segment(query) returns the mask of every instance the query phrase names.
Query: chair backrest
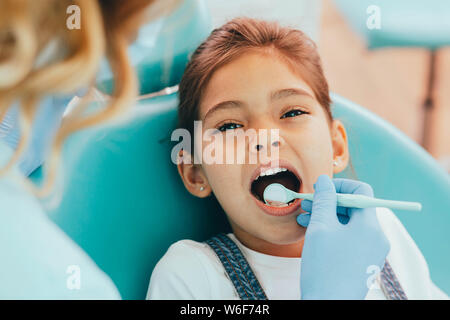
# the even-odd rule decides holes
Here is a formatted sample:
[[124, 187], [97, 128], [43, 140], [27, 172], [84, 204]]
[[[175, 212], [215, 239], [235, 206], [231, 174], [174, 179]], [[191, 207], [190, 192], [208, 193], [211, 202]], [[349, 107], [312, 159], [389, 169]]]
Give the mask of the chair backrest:
[[[129, 48], [128, 53], [139, 80], [140, 86], [140, 91], [142, 95], [155, 92], [179, 84], [190, 55], [204, 39], [208, 36], [212, 29], [212, 23], [209, 11], [205, 0], [181, 0], [179, 5], [168, 14], [140, 28], [137, 39]], [[102, 91], [110, 92], [113, 87], [112, 73], [105, 67], [102, 73], [97, 79], [97, 85]]]
[[[0, 176], [0, 251], [1, 255], [0, 276], [0, 300], [9, 299], [120, 299], [117, 289], [109, 277], [99, 269], [93, 260], [89, 258], [83, 250], [51, 221], [42, 208], [38, 200], [31, 194], [24, 184], [23, 177], [16, 165]], [[11, 158], [14, 151], [0, 140], [0, 167], [4, 168]]]
[[97, 263], [114, 281], [124, 299], [141, 299], [145, 297], [150, 275], [154, 266], [173, 242], [184, 238], [202, 240], [220, 231], [229, 230], [225, 216], [220, 214], [220, 208], [213, 198], [202, 200], [195, 198], [187, 192], [180, 181], [176, 167], [171, 160], [171, 146], [170, 135], [175, 125], [177, 98], [173, 94], [148, 100], [136, 106], [130, 122], [112, 127], [101, 127], [74, 134], [66, 143], [63, 154], [64, 172], [64, 192], [59, 207], [49, 210], [49, 216], [93, 258]]
[[[147, 191], [150, 198], [152, 192], [158, 193], [159, 189], [155, 183], [156, 179], [149, 175], [143, 180], [141, 174], [149, 174], [152, 170], [167, 172], [166, 146], [156, 142], [152, 145], [151, 138], [157, 136], [162, 127], [147, 127], [146, 122], [133, 122], [130, 129], [108, 130], [108, 138], [92, 145], [90, 141], [83, 145], [83, 141], [103, 131], [88, 131], [76, 137], [67, 145], [63, 163], [67, 165], [66, 177], [68, 184], [61, 206], [57, 209], [49, 209], [50, 217], [83, 246], [86, 250], [112, 277], [125, 298], [140, 298], [144, 297], [149, 275], [154, 264], [163, 252], [163, 247], [158, 251], [159, 243], [151, 243], [156, 238], [149, 237], [146, 230], [159, 223], [159, 218], [151, 212], [155, 210], [161, 212], [168, 211], [167, 215], [174, 221], [178, 221], [173, 227], [176, 234], [184, 234], [186, 238], [196, 236], [191, 231], [190, 224], [183, 212], [176, 212], [176, 216], [169, 216], [176, 211], [170, 209], [171, 203], [165, 204], [161, 203], [152, 208], [146, 199], [134, 200], [135, 189]], [[181, 0], [175, 9], [141, 28], [136, 40], [129, 48], [128, 52], [140, 82], [140, 93], [144, 95], [156, 92], [179, 83], [190, 55], [212, 30], [211, 18], [205, 0]], [[125, 174], [123, 181], [108, 178], [102, 183], [102, 178], [90, 180], [89, 175], [103, 175], [99, 169], [104, 161], [110, 163], [112, 168], [123, 167], [123, 154], [129, 154], [132, 160], [129, 169], [134, 172], [130, 177]], [[110, 159], [111, 139], [133, 136], [138, 140], [120, 149], [120, 157], [115, 160]], [[105, 64], [97, 79], [98, 88], [109, 93], [114, 85], [109, 68]], [[108, 154], [98, 153], [93, 163], [84, 161], [85, 153], [90, 148], [104, 151]], [[170, 127], [171, 118], [163, 114], [155, 115], [166, 129]], [[170, 243], [174, 237], [161, 234], [157, 239], [163, 243]], [[147, 158], [142, 154], [141, 141], [149, 141]], [[41, 179], [42, 169], [37, 169], [30, 178], [37, 182]], [[122, 194], [120, 202], [109, 202], [108, 196]], [[208, 235], [207, 225], [211, 218], [205, 218], [203, 228]], [[148, 217], [148, 225], [143, 224], [139, 217]], [[136, 161], [141, 163], [141, 169], [134, 171]], [[104, 213], [111, 212], [105, 226]], [[152, 252], [148, 259], [141, 257], [146, 252]], [[91, 197], [84, 187], [92, 188]], [[161, 164], [164, 168], [157, 169], [154, 164]], [[102, 191], [107, 185], [112, 193], [107, 190]], [[136, 231], [140, 236], [132, 237]], [[98, 210], [103, 213], [94, 214]], [[144, 168], [146, 172], [139, 171]], [[195, 213], [201, 216], [201, 212]]]
[[[61, 204], [49, 213], [50, 217], [80, 245], [115, 282], [124, 299], [144, 299], [153, 267], [173, 242], [185, 238], [201, 241], [218, 232], [230, 231], [230, 227], [215, 198], [197, 199], [187, 192], [171, 159], [171, 150], [176, 143], [169, 140], [175, 125], [177, 100], [176, 94], [172, 94], [143, 101], [134, 108], [128, 121], [118, 125], [86, 130], [71, 137], [66, 143], [63, 160], [65, 164], [65, 186]], [[429, 264], [432, 278], [442, 289], [450, 293], [450, 257], [445, 253], [449, 252], [450, 235], [447, 230], [450, 223], [450, 178], [426, 152], [398, 130], [370, 112], [338, 96], [334, 96], [333, 115], [344, 122], [349, 136], [352, 163], [358, 178], [371, 184], [377, 197], [392, 199], [418, 201], [423, 204], [423, 213], [396, 212], [424, 254]], [[338, 176], [353, 177], [349, 169]]]
[[334, 0], [338, 8], [343, 14], [349, 22], [353, 29], [365, 39], [369, 48], [372, 49], [384, 47], [424, 47], [432, 49], [450, 45], [450, 2], [446, 0], [430, 0], [426, 1], [420, 0], [361, 0], [357, 1], [349, 0]]

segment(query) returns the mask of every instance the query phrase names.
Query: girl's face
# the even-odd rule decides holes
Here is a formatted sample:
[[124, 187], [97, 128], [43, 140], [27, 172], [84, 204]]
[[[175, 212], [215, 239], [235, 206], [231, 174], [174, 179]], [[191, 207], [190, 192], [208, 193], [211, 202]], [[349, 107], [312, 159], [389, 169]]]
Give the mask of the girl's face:
[[[301, 256], [301, 246], [306, 229], [297, 224], [296, 217], [302, 212], [299, 199], [287, 207], [275, 208], [266, 207], [259, 199], [266, 185], [275, 182], [280, 182], [296, 192], [310, 193], [314, 192], [313, 185], [319, 175], [326, 174], [331, 177], [346, 167], [348, 160], [347, 138], [345, 130], [341, 122], [336, 120], [330, 122], [324, 109], [316, 99], [313, 91], [300, 75], [295, 72], [274, 53], [255, 52], [246, 53], [217, 70], [212, 76], [206, 88], [199, 110], [203, 133], [209, 129], [219, 129], [211, 137], [211, 141], [203, 141], [202, 148], [198, 153], [207, 154], [206, 149], [216, 139], [222, 139], [225, 146], [226, 130], [267, 130], [268, 136], [267, 141], [259, 141], [249, 138], [231, 145], [227, 144], [224, 148], [224, 155], [232, 149], [244, 148], [247, 152], [244, 163], [210, 164], [205, 161], [200, 165], [180, 164], [179, 171], [186, 186], [190, 192], [199, 197], [207, 196], [212, 191], [226, 213], [234, 233], [246, 246], [260, 252], [282, 256]], [[277, 155], [278, 167], [289, 169], [274, 175], [256, 178], [262, 172], [272, 165], [259, 161], [250, 163], [249, 156], [260, 153], [269, 149], [268, 155]], [[270, 129], [278, 129], [278, 143], [271, 139]], [[337, 161], [337, 165], [333, 166], [333, 161]]]

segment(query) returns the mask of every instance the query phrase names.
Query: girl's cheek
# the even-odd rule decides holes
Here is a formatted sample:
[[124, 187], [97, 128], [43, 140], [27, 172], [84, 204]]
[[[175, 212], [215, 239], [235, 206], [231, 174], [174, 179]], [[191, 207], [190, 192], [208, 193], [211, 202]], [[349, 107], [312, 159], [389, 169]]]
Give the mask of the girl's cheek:
[[324, 152], [329, 152], [331, 145], [331, 141], [330, 130], [326, 122], [326, 118], [321, 121], [320, 119], [313, 119], [307, 123], [309, 124], [303, 128], [301, 133], [304, 139], [303, 140], [307, 145], [311, 146], [312, 149], [317, 150]]
[[289, 141], [289, 145], [293, 148], [298, 157], [302, 159], [307, 167], [311, 169], [315, 168], [320, 170], [324, 170], [326, 165], [330, 162], [331, 164], [333, 154], [331, 138], [328, 127], [319, 122], [319, 123], [314, 122], [309, 125], [294, 132], [289, 133], [285, 140]]
[[[236, 166], [230, 165], [224, 165], [219, 164], [215, 165], [208, 165], [203, 167], [208, 178], [208, 182], [218, 200], [221, 200], [222, 206], [228, 203], [233, 203], [236, 196], [236, 189], [239, 184], [239, 176], [236, 171]], [[229, 206], [227, 205], [227, 209]]]

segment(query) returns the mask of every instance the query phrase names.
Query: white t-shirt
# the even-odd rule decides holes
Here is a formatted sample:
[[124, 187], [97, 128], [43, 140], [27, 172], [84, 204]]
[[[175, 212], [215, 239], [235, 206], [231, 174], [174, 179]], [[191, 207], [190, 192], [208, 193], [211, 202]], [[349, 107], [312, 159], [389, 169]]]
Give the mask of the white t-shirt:
[[[240, 299], [223, 266], [213, 250], [205, 243], [188, 240], [181, 240], [171, 245], [167, 252], [157, 264], [152, 273], [146, 299], [182, 299], [225, 300]], [[377, 216], [383, 230], [391, 245], [391, 249], [387, 258], [406, 294], [409, 299], [448, 299], [447, 295], [434, 285], [430, 278], [428, 267], [422, 254], [404, 227], [391, 210], [384, 208], [377, 208]], [[301, 258], [278, 257], [257, 252], [246, 247], [231, 233], [227, 234], [238, 246], [246, 258], [264, 290], [269, 300], [291, 300], [300, 299], [300, 274]], [[380, 288], [378, 277], [366, 296], [366, 300], [379, 299], [387, 299]]]

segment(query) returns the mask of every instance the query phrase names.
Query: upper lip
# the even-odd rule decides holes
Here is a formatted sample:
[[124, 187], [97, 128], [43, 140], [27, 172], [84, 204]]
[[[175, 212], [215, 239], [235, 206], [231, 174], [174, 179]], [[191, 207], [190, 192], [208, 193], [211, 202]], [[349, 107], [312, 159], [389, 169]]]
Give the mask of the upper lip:
[[[302, 180], [300, 175], [295, 167], [288, 161], [284, 159], [279, 159], [276, 161], [271, 161], [270, 163], [266, 164], [259, 165], [253, 172], [249, 183], [249, 189], [251, 193], [251, 189], [253, 181], [263, 172], [269, 169], [278, 168], [285, 168], [291, 172], [296, 176], [300, 183], [300, 188], [302, 184]], [[294, 190], [292, 191], [299, 192], [299, 190], [298, 190]]]

